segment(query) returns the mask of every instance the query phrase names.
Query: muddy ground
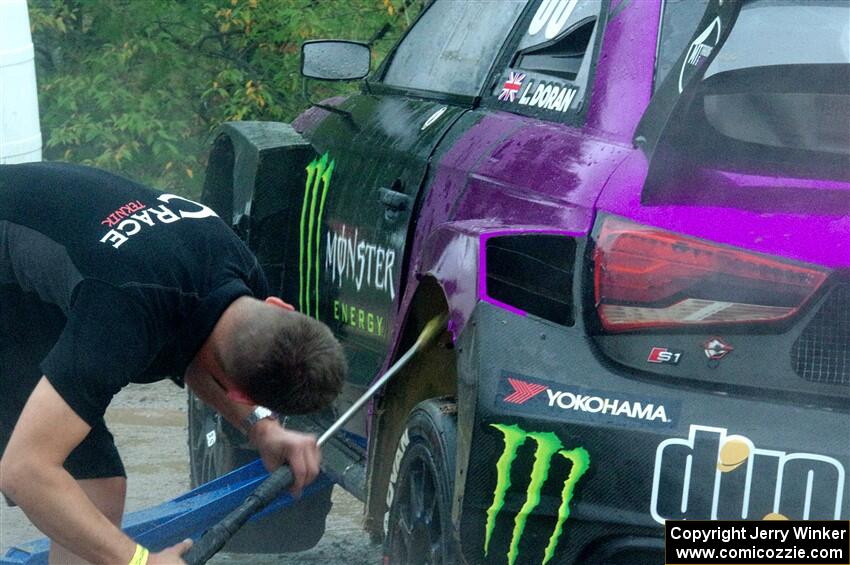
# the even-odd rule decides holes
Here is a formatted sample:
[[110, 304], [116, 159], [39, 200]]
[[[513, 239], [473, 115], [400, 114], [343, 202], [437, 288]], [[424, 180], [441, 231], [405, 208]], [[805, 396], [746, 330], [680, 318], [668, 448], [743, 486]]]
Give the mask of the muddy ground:
[[[115, 398], [107, 414], [107, 420], [112, 431], [128, 472], [127, 512], [151, 506], [175, 497], [189, 490], [188, 454], [186, 444], [187, 433], [185, 392], [170, 383], [158, 383], [150, 385], [134, 385], [127, 388]], [[277, 555], [219, 554], [208, 563], [217, 565], [280, 564], [376, 564], [380, 562], [380, 549], [371, 543], [361, 527], [362, 504], [339, 488], [335, 488], [332, 513], [328, 518], [326, 534], [316, 548], [302, 553]], [[41, 536], [18, 508], [10, 508], [0, 501], [0, 556], [11, 546], [37, 538]]]

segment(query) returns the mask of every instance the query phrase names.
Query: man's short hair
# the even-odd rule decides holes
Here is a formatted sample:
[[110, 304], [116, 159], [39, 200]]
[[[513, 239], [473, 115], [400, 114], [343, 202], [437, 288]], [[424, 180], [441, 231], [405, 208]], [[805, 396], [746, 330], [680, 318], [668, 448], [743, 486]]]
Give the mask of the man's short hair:
[[232, 366], [228, 368], [230, 376], [255, 403], [284, 414], [302, 414], [317, 411], [330, 405], [339, 393], [347, 373], [347, 363], [341, 346], [327, 326], [319, 321], [299, 313], [275, 309], [251, 320], [250, 329], [237, 335]]

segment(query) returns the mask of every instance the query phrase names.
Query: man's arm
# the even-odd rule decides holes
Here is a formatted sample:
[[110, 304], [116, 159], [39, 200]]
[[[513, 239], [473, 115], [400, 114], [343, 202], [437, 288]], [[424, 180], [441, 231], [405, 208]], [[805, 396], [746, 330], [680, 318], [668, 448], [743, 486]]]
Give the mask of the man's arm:
[[78, 555], [94, 563], [128, 563], [134, 553], [136, 544], [107, 519], [88, 498], [71, 475], [62, 466], [69, 453], [83, 440], [90, 430], [90, 426], [78, 416], [59, 395], [47, 379], [43, 377], [29, 398], [17, 423], [0, 465], [0, 487], [22, 508], [33, 523], [49, 537]]
[[257, 448], [267, 470], [271, 472], [283, 464], [288, 463], [293, 473], [294, 480], [292, 490], [294, 495], [299, 496], [303, 488], [313, 482], [320, 472], [321, 453], [317, 445], [315, 436], [284, 429], [277, 420], [263, 419], [249, 429], [245, 429], [243, 421], [253, 411], [254, 406], [237, 403], [228, 398], [226, 391], [216, 382], [214, 378], [196, 365], [191, 364], [185, 375], [185, 383], [200, 398], [219, 413], [235, 427], [246, 433], [250, 442]]
[[[16, 502], [39, 529], [53, 540], [92, 563], [129, 563], [137, 544], [108, 520], [88, 498], [73, 477], [62, 466], [68, 455], [88, 434], [91, 427], [71, 409], [46, 378], [42, 377], [28, 400], [16, 425], [0, 464], [0, 488]], [[159, 555], [173, 563], [179, 562], [179, 557], [189, 546], [185, 544], [178, 544], [181, 548], [168, 550]], [[149, 563], [165, 562], [152, 555]]]

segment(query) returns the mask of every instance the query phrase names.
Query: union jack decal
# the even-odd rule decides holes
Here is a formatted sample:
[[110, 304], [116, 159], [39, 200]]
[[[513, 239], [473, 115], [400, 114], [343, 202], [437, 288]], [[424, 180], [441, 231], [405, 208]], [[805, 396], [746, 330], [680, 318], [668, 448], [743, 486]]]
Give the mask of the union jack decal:
[[517, 95], [521, 88], [522, 82], [526, 78], [526, 73], [510, 72], [508, 80], [504, 84], [497, 100], [512, 102], [515, 102]]

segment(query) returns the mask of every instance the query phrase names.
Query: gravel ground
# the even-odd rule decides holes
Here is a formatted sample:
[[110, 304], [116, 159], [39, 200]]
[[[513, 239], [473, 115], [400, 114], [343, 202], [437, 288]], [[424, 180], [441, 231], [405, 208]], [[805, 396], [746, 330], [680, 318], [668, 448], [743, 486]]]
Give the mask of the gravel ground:
[[[185, 392], [169, 383], [164, 382], [150, 385], [132, 385], [117, 395], [107, 413], [107, 420], [112, 431], [128, 472], [127, 512], [155, 505], [184, 493], [189, 490]], [[341, 489], [335, 488], [333, 498], [334, 507], [328, 518], [326, 533], [316, 548], [300, 553], [279, 555], [219, 554], [209, 562], [214, 565], [317, 564], [376, 564], [380, 562], [380, 549], [371, 543], [361, 527], [362, 504]], [[10, 508], [0, 501], [0, 555], [4, 554], [9, 547], [41, 536], [18, 508]]]

